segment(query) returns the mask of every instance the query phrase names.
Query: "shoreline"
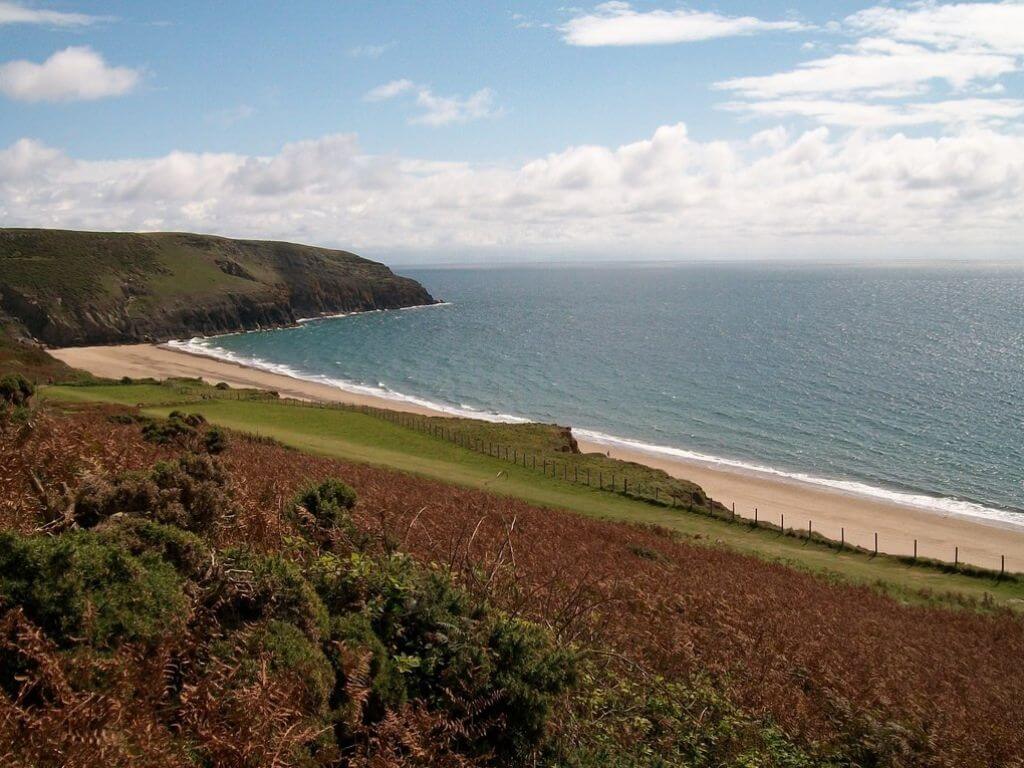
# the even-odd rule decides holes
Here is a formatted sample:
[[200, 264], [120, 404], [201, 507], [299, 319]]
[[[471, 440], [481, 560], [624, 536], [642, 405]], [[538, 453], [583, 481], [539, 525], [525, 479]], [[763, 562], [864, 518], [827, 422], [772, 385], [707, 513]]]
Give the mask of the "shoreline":
[[[736, 514], [753, 520], [756, 506], [758, 519], [778, 524], [784, 514], [786, 527], [805, 531], [810, 520], [814, 531], [838, 541], [843, 534], [847, 543], [873, 550], [876, 532], [879, 552], [900, 555], [912, 555], [916, 538], [918, 556], [952, 562], [957, 547], [960, 562], [998, 570], [1005, 554], [1007, 571], [1024, 571], [1024, 527], [1001, 521], [933, 511], [793, 479], [711, 465], [704, 462], [650, 452], [619, 444], [610, 444], [576, 434], [581, 451], [608, 453], [611, 457], [644, 464], [697, 483], [712, 497], [728, 507], [735, 503]], [[273, 390], [288, 398], [354, 404], [431, 416], [455, 417], [462, 416], [418, 402], [347, 390], [340, 387], [249, 366], [184, 349], [144, 344], [54, 349], [49, 353], [68, 364], [105, 378], [138, 378], [199, 377], [210, 383], [225, 382], [232, 386]]]

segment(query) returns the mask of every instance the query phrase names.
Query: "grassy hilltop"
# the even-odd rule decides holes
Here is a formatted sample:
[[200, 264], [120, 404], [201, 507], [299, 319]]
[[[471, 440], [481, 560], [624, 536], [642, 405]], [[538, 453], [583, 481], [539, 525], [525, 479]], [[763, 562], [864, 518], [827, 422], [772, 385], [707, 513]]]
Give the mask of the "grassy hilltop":
[[102, 233], [33, 229], [0, 229], [0, 309], [20, 321], [34, 337], [52, 346], [158, 341], [200, 334], [212, 334], [293, 323], [299, 318], [324, 313], [397, 308], [435, 301], [418, 282], [393, 274], [387, 267], [347, 252], [281, 242], [241, 240], [185, 233]]

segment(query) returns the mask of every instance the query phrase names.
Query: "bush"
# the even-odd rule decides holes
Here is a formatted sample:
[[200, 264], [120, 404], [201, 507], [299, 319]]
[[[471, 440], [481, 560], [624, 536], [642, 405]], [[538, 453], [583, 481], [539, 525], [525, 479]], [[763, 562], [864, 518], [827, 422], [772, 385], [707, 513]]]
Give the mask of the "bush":
[[226, 450], [229, 444], [228, 433], [219, 427], [211, 427], [204, 435], [203, 440], [204, 446], [207, 452], [214, 455], [219, 454]]
[[29, 619], [41, 627], [61, 648], [84, 643], [101, 648], [113, 647], [123, 642], [154, 642], [170, 631], [181, 626], [187, 603], [180, 579], [173, 567], [151, 552], [134, 555], [115, 542], [105, 541], [94, 532], [79, 531], [56, 537], [26, 536], [0, 532], [0, 604], [7, 608], [21, 607]]
[[[462, 745], [469, 750], [479, 750], [484, 745], [506, 759], [527, 752], [541, 742], [555, 697], [574, 682], [575, 656], [556, 647], [548, 634], [539, 626], [472, 603], [466, 594], [441, 572], [420, 566], [404, 555], [376, 558], [356, 553], [344, 559], [334, 555], [321, 556], [311, 569], [313, 582], [332, 615], [360, 616], [331, 625], [343, 645], [354, 646], [371, 655], [369, 677], [373, 704], [392, 707], [406, 699], [418, 699], [480, 736]], [[335, 689], [335, 705], [343, 712], [351, 705], [342, 689]], [[339, 668], [339, 686], [343, 685], [348, 672]], [[368, 707], [363, 716], [373, 719], [377, 711]]]
[[348, 535], [357, 548], [361, 548], [365, 540], [357, 532], [352, 522], [350, 512], [356, 501], [355, 491], [341, 480], [329, 479], [317, 485], [310, 485], [298, 493], [294, 500], [292, 508], [294, 520], [305, 533], [323, 545], [330, 545], [338, 532]]
[[99, 477], [89, 478], [81, 485], [76, 495], [75, 516], [79, 525], [89, 528], [116, 513], [149, 517], [158, 522], [172, 524], [189, 531], [201, 534], [209, 533], [217, 522], [232, 513], [232, 502], [226, 488], [226, 478], [220, 466], [213, 458], [203, 455], [188, 454], [176, 460], [159, 462], [148, 472], [128, 472], [110, 479]]
[[295, 563], [275, 555], [264, 556], [236, 548], [224, 552], [225, 569], [218, 615], [223, 625], [231, 627], [268, 619], [276, 619], [297, 625], [310, 639], [318, 642], [328, 633], [329, 619], [327, 611], [316, 591]]
[[0, 377], [0, 404], [18, 407], [26, 405], [35, 393], [34, 384], [20, 374], [8, 374]]
[[162, 524], [142, 518], [125, 517], [108, 521], [95, 529], [100, 541], [118, 545], [134, 556], [151, 554], [172, 565], [182, 576], [195, 580], [201, 578], [212, 562], [211, 551], [199, 537], [175, 526]]
[[206, 419], [199, 413], [186, 414], [179, 411], [172, 411], [165, 420], [156, 420], [145, 424], [142, 430], [143, 440], [161, 445], [176, 443], [187, 443], [190, 438], [195, 438], [198, 434], [198, 428], [206, 424]]

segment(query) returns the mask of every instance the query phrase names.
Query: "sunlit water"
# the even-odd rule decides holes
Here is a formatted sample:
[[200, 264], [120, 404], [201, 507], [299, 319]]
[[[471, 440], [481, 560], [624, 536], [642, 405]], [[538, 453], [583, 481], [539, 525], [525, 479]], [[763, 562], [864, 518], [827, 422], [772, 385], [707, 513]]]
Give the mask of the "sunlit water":
[[319, 320], [288, 329], [189, 341], [189, 347], [293, 375], [396, 398], [428, 402], [456, 412], [495, 418], [524, 418], [570, 424], [582, 437], [634, 441], [651, 450], [783, 474], [942, 511], [1024, 521], [1024, 271], [1007, 268], [834, 268], [699, 265], [402, 270], [449, 303], [444, 306]]

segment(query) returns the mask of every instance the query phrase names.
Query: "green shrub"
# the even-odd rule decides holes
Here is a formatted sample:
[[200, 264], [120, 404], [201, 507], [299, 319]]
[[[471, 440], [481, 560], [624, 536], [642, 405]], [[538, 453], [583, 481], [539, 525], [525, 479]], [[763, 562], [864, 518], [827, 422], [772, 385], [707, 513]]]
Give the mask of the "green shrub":
[[[481, 737], [463, 745], [468, 750], [480, 749], [483, 744], [507, 760], [536, 746], [542, 739], [555, 697], [574, 682], [575, 656], [557, 647], [541, 627], [474, 603], [448, 576], [435, 569], [421, 567], [405, 555], [377, 558], [356, 553], [345, 559], [335, 555], [323, 555], [311, 567], [311, 578], [331, 615], [359, 615], [333, 627], [338, 632], [346, 630], [348, 642], [373, 654], [370, 683], [381, 705], [392, 705], [406, 698], [419, 700], [482, 733]], [[335, 705], [344, 711], [347, 703], [343, 691], [336, 691]], [[339, 685], [343, 685], [345, 675], [339, 674]], [[376, 638], [376, 642], [366, 633], [367, 627]]]
[[203, 443], [207, 452], [211, 454], [218, 454], [226, 450], [229, 444], [229, 440], [226, 431], [219, 427], [214, 426], [206, 431], [203, 438]]
[[[318, 645], [311, 641], [301, 629], [288, 622], [272, 619], [237, 633], [241, 638], [241, 647], [236, 649], [243, 673], [241, 679], [252, 679], [258, 674], [260, 661], [266, 659], [271, 673], [288, 675], [300, 683], [302, 689], [306, 694], [306, 701], [293, 703], [301, 706], [303, 710], [325, 717], [328, 712], [329, 699], [335, 684], [335, 676], [331, 665]], [[233, 639], [230, 635], [225, 644], [230, 644]]]
[[174, 443], [187, 443], [189, 439], [198, 436], [198, 428], [206, 424], [206, 418], [197, 413], [188, 414], [175, 410], [170, 413], [167, 419], [150, 421], [143, 426], [142, 432], [143, 440], [162, 445]]
[[5, 608], [19, 607], [61, 647], [84, 643], [100, 648], [112, 647], [122, 642], [154, 642], [171, 630], [181, 626], [187, 603], [180, 578], [172, 566], [150, 551], [135, 556], [118, 543], [106, 541], [94, 532], [78, 531], [57, 537], [23, 536], [12, 533], [0, 533], [0, 602]]
[[335, 540], [338, 533], [343, 533], [356, 548], [362, 548], [367, 538], [359, 534], [352, 521], [350, 513], [356, 502], [356, 495], [354, 490], [342, 481], [335, 479], [329, 479], [317, 485], [309, 485], [297, 494], [291, 508], [293, 520], [306, 535], [323, 545], [330, 546]]
[[170, 564], [185, 578], [198, 579], [210, 565], [212, 559], [210, 550], [199, 537], [175, 526], [162, 524], [147, 519], [132, 517], [124, 517], [111, 520], [95, 529], [100, 541], [116, 544], [135, 556], [151, 554]]
[[328, 633], [329, 619], [327, 611], [316, 591], [296, 564], [276, 555], [266, 556], [235, 548], [224, 551], [225, 573], [219, 617], [224, 625], [230, 627], [267, 619], [276, 619], [294, 624], [313, 640], [319, 641]]
[[20, 374], [8, 374], [0, 377], [0, 404], [17, 407], [26, 405], [35, 393], [34, 384]]
[[175, 460], [159, 462], [148, 472], [128, 472], [112, 478], [92, 477], [83, 482], [76, 495], [76, 521], [83, 527], [92, 527], [115, 513], [148, 517], [158, 522], [172, 524], [189, 531], [201, 534], [208, 533], [218, 521], [232, 514], [232, 502], [226, 487], [227, 478], [217, 461], [206, 455], [187, 454]]

